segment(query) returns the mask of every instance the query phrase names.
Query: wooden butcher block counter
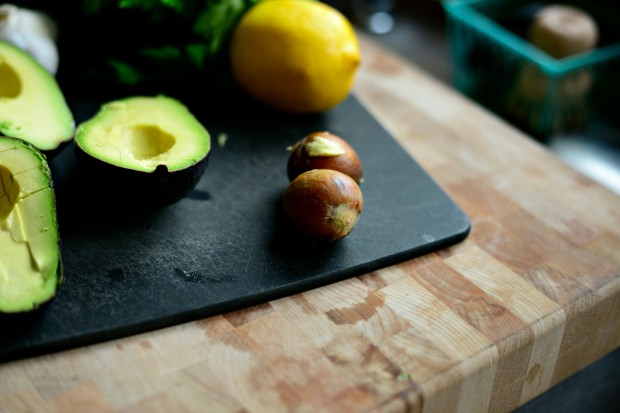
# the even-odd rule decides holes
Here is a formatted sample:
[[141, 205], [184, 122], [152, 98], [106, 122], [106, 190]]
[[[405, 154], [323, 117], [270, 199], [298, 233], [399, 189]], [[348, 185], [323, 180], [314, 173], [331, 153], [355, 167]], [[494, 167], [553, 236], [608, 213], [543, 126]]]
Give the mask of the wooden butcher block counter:
[[5, 412], [303, 412], [475, 412], [512, 410], [620, 346], [620, 198], [564, 164], [542, 146], [432, 78], [363, 37], [364, 60], [354, 94], [465, 212], [471, 221], [471, 234], [462, 242], [438, 252], [320, 288], [234, 312], [155, 331], [52, 354], [0, 364], [0, 411]]

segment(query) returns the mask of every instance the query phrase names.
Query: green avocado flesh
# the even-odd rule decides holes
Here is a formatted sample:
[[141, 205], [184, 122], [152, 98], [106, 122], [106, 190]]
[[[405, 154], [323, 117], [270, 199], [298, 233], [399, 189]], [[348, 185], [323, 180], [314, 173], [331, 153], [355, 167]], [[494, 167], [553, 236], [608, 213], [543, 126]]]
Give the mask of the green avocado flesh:
[[95, 116], [78, 127], [75, 139], [78, 148], [95, 158], [112, 165], [123, 168], [150, 173], [155, 171], [160, 166], [165, 166], [168, 172], [180, 171], [196, 164], [208, 156], [210, 149], [210, 136], [200, 122], [177, 100], [163, 96], [154, 97], [133, 97], [106, 103]]
[[22, 139], [31, 143], [42, 151], [50, 151], [56, 149], [63, 143], [72, 140], [75, 127], [74, 118], [54, 77], [27, 54], [23, 51], [5, 42], [0, 41], [0, 135], [8, 136]]
[[22, 140], [0, 137], [0, 312], [11, 313], [32, 310], [53, 297], [62, 279], [58, 227], [56, 218], [55, 201], [50, 171], [45, 159], [37, 149]]

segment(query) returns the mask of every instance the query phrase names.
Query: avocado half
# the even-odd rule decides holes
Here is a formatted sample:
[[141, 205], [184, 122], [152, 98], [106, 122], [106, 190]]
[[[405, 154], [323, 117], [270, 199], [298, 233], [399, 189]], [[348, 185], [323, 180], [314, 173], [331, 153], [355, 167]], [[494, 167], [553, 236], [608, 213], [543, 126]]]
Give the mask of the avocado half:
[[75, 121], [56, 79], [28, 54], [20, 49], [8, 43], [0, 41], [0, 135], [18, 138], [29, 142], [48, 155], [52, 154], [65, 143], [72, 140], [75, 129]]
[[119, 200], [128, 201], [141, 207], [161, 207], [169, 205], [185, 197], [197, 184], [206, 170], [211, 147], [209, 133], [184, 105], [175, 99], [161, 95], [153, 97], [136, 96], [114, 101], [104, 104], [94, 117], [78, 126], [75, 137], [76, 153], [79, 163], [85, 170], [90, 183], [100, 192]]
[[29, 311], [35, 309], [53, 297], [62, 281], [62, 271], [59, 234], [56, 215], [55, 198], [50, 170], [44, 156], [32, 145], [19, 139], [0, 137], [0, 312], [9, 313]]

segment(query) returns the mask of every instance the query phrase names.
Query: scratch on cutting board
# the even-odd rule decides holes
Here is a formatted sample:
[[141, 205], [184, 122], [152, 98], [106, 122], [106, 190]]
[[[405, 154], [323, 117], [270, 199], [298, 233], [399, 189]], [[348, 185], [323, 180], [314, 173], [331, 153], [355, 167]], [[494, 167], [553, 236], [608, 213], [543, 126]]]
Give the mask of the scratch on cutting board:
[[[252, 245], [247, 256], [246, 262], [244, 267], [243, 274], [247, 274], [249, 270], [249, 267], [255, 252], [255, 247], [256, 246]], [[259, 271], [257, 283], [257, 285], [260, 285], [261, 277], [262, 279], [262, 271]]]

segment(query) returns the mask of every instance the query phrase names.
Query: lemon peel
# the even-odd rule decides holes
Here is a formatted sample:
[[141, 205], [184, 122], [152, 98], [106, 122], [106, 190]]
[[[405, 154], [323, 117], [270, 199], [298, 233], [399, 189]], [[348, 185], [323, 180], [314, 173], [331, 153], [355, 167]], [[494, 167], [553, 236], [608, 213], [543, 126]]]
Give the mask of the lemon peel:
[[300, 113], [318, 113], [323, 112], [341, 103], [349, 94], [354, 82], [356, 73], [361, 61], [361, 53], [355, 31], [347, 18], [334, 8], [321, 2], [309, 0], [265, 0], [258, 3], [244, 15], [234, 32], [231, 45], [231, 65], [233, 74], [241, 87], [250, 95], [264, 104], [284, 111]]

